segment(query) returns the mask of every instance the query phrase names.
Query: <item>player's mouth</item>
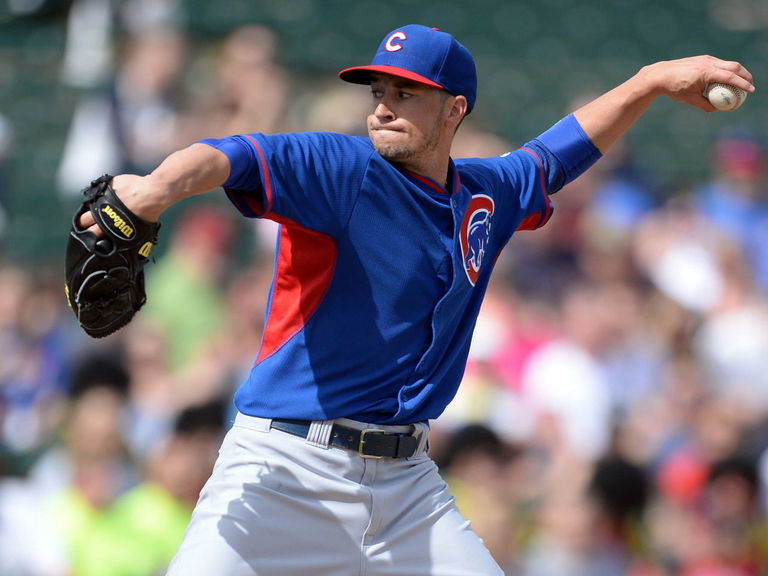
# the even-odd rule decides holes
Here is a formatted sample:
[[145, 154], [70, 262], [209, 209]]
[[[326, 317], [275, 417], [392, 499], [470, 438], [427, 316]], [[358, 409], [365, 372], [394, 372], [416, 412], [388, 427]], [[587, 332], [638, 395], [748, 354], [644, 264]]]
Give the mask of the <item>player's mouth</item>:
[[371, 131], [380, 131], [401, 132], [405, 131], [400, 126], [391, 122], [383, 123], [379, 122], [369, 124]]
[[384, 141], [401, 140], [406, 136], [406, 132], [404, 130], [392, 127], [381, 126], [370, 129], [370, 137], [374, 139]]

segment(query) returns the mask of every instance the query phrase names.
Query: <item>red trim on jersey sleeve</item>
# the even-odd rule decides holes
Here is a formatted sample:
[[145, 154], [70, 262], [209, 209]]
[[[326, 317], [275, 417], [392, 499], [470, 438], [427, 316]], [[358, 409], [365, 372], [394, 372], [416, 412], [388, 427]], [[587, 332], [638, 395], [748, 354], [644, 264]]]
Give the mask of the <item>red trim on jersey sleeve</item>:
[[258, 154], [261, 173], [264, 185], [264, 192], [266, 204], [263, 208], [262, 216], [265, 214], [270, 213], [272, 209], [273, 194], [272, 187], [271, 176], [264, 152], [263, 150], [256, 140], [250, 135], [245, 135], [253, 145]]
[[544, 197], [545, 210], [542, 212], [538, 212], [530, 215], [521, 221], [516, 230], [533, 230], [542, 227], [551, 217], [553, 210], [553, 205], [547, 193], [547, 181], [543, 166], [539, 157], [534, 151], [526, 148], [519, 149], [532, 155], [537, 163], [541, 190]]
[[291, 338], [303, 329], [309, 319], [318, 308], [328, 289], [332, 280], [337, 256], [337, 245], [331, 237], [302, 227], [292, 221], [280, 220], [282, 224], [272, 294], [260, 352], [256, 361], [257, 363], [270, 356]]

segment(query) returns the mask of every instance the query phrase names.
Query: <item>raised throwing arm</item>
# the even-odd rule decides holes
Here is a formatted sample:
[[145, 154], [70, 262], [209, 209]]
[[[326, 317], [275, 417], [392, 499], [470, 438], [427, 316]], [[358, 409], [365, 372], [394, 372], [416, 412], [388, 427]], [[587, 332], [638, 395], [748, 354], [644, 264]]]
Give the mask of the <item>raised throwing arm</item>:
[[711, 112], [716, 110], [703, 94], [706, 84], [718, 82], [733, 85], [750, 93], [755, 91], [752, 74], [739, 62], [727, 61], [706, 55], [654, 63], [644, 67], [628, 80], [575, 111], [574, 115], [598, 149], [604, 153], [646, 112], [653, 101], [660, 96], [667, 96], [677, 101]]

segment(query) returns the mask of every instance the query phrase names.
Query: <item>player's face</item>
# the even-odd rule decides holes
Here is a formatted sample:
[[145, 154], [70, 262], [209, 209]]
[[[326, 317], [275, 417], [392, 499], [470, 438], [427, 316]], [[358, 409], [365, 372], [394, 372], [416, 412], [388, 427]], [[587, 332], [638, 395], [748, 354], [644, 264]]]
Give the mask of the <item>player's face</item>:
[[442, 150], [450, 150], [450, 141], [446, 144], [445, 140], [449, 132], [446, 127], [446, 117], [453, 97], [442, 90], [400, 78], [384, 74], [373, 74], [371, 84], [373, 108], [368, 117], [368, 132], [375, 149], [387, 160], [410, 167], [415, 166]]

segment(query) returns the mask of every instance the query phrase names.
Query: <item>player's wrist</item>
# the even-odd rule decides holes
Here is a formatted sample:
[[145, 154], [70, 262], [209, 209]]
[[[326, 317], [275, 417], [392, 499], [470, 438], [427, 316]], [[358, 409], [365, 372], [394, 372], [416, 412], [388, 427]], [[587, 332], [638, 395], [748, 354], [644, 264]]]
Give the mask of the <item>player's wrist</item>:
[[662, 77], [662, 72], [661, 63], [654, 63], [642, 67], [633, 78], [634, 81], [632, 85], [634, 98], [640, 99], [653, 99], [667, 94], [667, 90]]
[[160, 216], [170, 204], [168, 198], [169, 194], [150, 177], [127, 174], [123, 174], [113, 177], [112, 186], [115, 192], [128, 207], [139, 217], [149, 222], [156, 222]]

